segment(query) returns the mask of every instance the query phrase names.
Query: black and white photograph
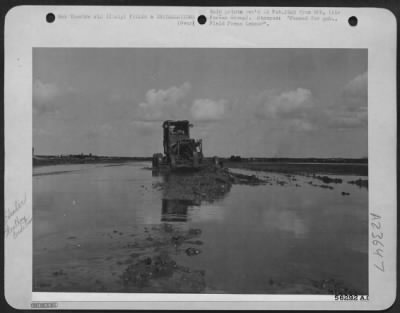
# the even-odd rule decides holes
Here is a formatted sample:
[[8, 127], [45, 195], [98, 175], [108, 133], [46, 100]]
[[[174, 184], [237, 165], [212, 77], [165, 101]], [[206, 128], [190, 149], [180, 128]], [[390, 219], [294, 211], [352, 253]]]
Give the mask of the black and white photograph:
[[32, 56], [32, 292], [160, 293], [199, 294], [299, 294], [304, 295], [369, 294], [368, 255], [369, 228], [368, 123], [368, 49], [356, 48], [215, 48], [33, 47]]

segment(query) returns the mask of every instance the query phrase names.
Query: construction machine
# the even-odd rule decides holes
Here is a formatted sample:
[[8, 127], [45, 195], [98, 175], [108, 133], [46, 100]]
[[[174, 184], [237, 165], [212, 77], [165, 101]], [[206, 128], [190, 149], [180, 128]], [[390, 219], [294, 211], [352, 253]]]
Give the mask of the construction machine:
[[173, 169], [179, 168], [194, 169], [200, 168], [203, 159], [202, 146], [202, 139], [197, 140], [190, 138], [190, 128], [194, 126], [187, 120], [182, 120], [176, 121], [168, 120], [163, 122], [162, 126], [163, 130], [163, 141], [164, 155], [160, 153], [153, 154], [152, 164], [154, 169], [167, 166]]

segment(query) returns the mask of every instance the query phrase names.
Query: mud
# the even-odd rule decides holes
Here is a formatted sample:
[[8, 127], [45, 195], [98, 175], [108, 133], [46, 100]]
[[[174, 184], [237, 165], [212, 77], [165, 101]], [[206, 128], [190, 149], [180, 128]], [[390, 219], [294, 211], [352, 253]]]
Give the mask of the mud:
[[[318, 184], [312, 181], [307, 182], [311, 186], [331, 190], [335, 189], [331, 184], [341, 184], [345, 182], [342, 178], [332, 177], [325, 175], [319, 175], [316, 173], [339, 174], [344, 174], [351, 175], [355, 173], [363, 175], [368, 175], [364, 164], [297, 164], [262, 164], [240, 163], [238, 164], [228, 164], [229, 167], [234, 168], [238, 168], [257, 171], [283, 173], [288, 179], [288, 181], [278, 180], [270, 180], [267, 175], [267, 181], [261, 182], [261, 184], [266, 183], [270, 185], [276, 184], [282, 186], [284, 186], [297, 181], [296, 175], [307, 177], [316, 180], [320, 180], [324, 184]], [[361, 188], [368, 188], [368, 179], [359, 178], [355, 180], [349, 181], [346, 183], [355, 185]], [[347, 192], [342, 192], [341, 196], [347, 196], [351, 194]], [[293, 184], [297, 187], [302, 187], [297, 183]], [[260, 182], [255, 182], [255, 185], [260, 184]], [[251, 185], [250, 181], [245, 183]], [[240, 182], [240, 175], [238, 179]]]
[[315, 175], [311, 176], [315, 179], [316, 179], [320, 180], [326, 184], [332, 184], [330, 183], [339, 184], [343, 183], [343, 180], [339, 178], [332, 178], [328, 176], [321, 176], [313, 174]]
[[355, 289], [348, 286], [342, 281], [331, 278], [332, 279], [328, 279], [319, 281], [312, 280], [312, 285], [318, 289], [319, 290], [325, 292], [323, 293], [333, 294], [338, 295], [336, 294], [347, 295], [358, 295], [363, 294]]
[[141, 259], [134, 263], [129, 265], [122, 274], [122, 278], [125, 284], [133, 284], [140, 287], [148, 284], [150, 279], [155, 279], [163, 277], [172, 277], [174, 270], [177, 266], [176, 262], [167, 254], [160, 254], [152, 257], [148, 257]]
[[[193, 201], [194, 203], [202, 201], [207, 201], [211, 202], [222, 197], [229, 192], [233, 184], [256, 185], [267, 184], [269, 181], [258, 178], [254, 175], [244, 175], [230, 172], [228, 169], [211, 166], [207, 166], [199, 170], [191, 172], [186, 172], [172, 171], [163, 173], [164, 178], [163, 182], [154, 183], [152, 187], [163, 191], [163, 199], [168, 200], [173, 200], [175, 199]], [[154, 175], [160, 175], [158, 172]]]
[[149, 243], [142, 243], [135, 247], [142, 248], [146, 246], [151, 249], [149, 253], [134, 253], [132, 258], [128, 258], [125, 263], [127, 266], [120, 277], [123, 284], [126, 288], [140, 292], [190, 292], [203, 292], [205, 288], [205, 271], [192, 268], [178, 264], [171, 255], [177, 255], [185, 253], [188, 256], [194, 257], [200, 253], [200, 250], [189, 245], [195, 241], [194, 239], [201, 235], [201, 229], [191, 228], [187, 230], [182, 230], [170, 224], [164, 224], [159, 227], [155, 226], [150, 229], [145, 229], [144, 232], [155, 238]]
[[[176, 259], [184, 257], [194, 258], [202, 252], [192, 245], [202, 245], [202, 241], [198, 239], [202, 233], [200, 229], [196, 228], [183, 229], [175, 225], [166, 223], [159, 225], [150, 225], [134, 229], [133, 236], [127, 231], [111, 229], [107, 232], [100, 235], [108, 240], [104, 240], [101, 246], [96, 247], [96, 255], [92, 255], [87, 261], [91, 263], [91, 267], [83, 271], [82, 267], [76, 267], [75, 262], [65, 262], [63, 266], [56, 264], [50, 265], [36, 270], [34, 285], [35, 291], [74, 291], [91, 292], [96, 291], [123, 292], [173, 292], [200, 293], [205, 291], [205, 271], [180, 264]], [[68, 254], [72, 255], [78, 253], [85, 254], [91, 250], [91, 242], [81, 242], [83, 249], [79, 253], [76, 246], [66, 245], [63, 250], [68, 250]]]
[[[62, 233], [62, 237], [44, 242], [42, 238], [37, 239], [34, 260], [34, 276], [33, 287], [35, 291], [86, 292], [140, 292], [155, 293], [159, 292], [204, 293], [239, 293], [236, 289], [225, 289], [212, 283], [212, 266], [203, 266], [202, 260], [209, 258], [212, 250], [218, 256], [228, 246], [235, 231], [225, 236], [225, 229], [231, 225], [222, 223], [215, 228], [223, 229], [219, 235], [224, 236], [224, 241], [219, 240], [219, 246], [213, 247], [216, 237], [210, 242], [210, 229], [192, 219], [191, 213], [202, 210], [192, 206], [199, 206], [204, 201], [212, 202], [226, 196], [233, 186], [247, 190], [256, 190], [246, 186], [270, 185], [283, 186], [264, 189], [281, 190], [292, 187], [303, 187], [310, 186], [329, 190], [334, 189], [343, 202], [350, 200], [360, 192], [366, 192], [349, 185], [368, 186], [368, 180], [351, 178], [347, 178], [347, 185], [340, 186], [339, 180], [322, 174], [305, 173], [299, 176], [289, 173], [275, 175], [266, 171], [259, 173], [227, 168], [207, 167], [195, 172], [174, 172], [168, 171], [153, 173], [158, 178], [145, 183], [139, 182], [137, 186], [138, 192], [145, 195], [146, 201], [152, 197], [157, 196], [158, 204], [157, 219], [149, 219], [141, 224], [137, 221], [140, 213], [129, 215], [133, 223], [113, 222], [107, 223], [93, 231], [93, 224], [88, 224], [90, 231], [78, 228], [73, 231]], [[252, 287], [255, 293], [290, 294], [296, 293], [323, 294], [353, 292], [351, 284], [332, 279], [335, 274], [328, 273], [323, 275], [310, 277], [305, 274], [299, 279], [292, 280], [278, 274], [265, 276], [265, 285]], [[253, 268], [263, 274], [264, 269], [253, 265], [251, 257], [260, 258], [258, 248], [256, 254], [249, 254], [249, 260], [242, 264], [243, 273], [251, 272], [248, 268]], [[245, 246], [259, 245], [257, 236], [251, 237]], [[319, 223], [311, 222], [300, 227], [300, 231], [308, 225], [314, 225]], [[319, 190], [311, 190], [308, 195], [318, 194]], [[244, 217], [240, 214], [237, 220], [241, 222]], [[150, 170], [151, 168], [138, 165], [142, 169]], [[342, 188], [351, 190], [351, 197], [347, 190], [342, 192]], [[313, 282], [308, 278], [321, 278]], [[233, 208], [225, 213], [234, 213]], [[233, 273], [242, 273], [240, 268]], [[283, 215], [282, 221], [287, 219], [287, 215]], [[261, 214], [252, 214], [258, 218]], [[301, 222], [292, 222], [295, 226]], [[118, 170], [118, 165], [112, 169]], [[217, 207], [219, 202], [212, 205]]]
[[359, 295], [364, 293], [354, 288], [348, 286], [342, 281], [331, 278], [322, 280], [306, 280], [299, 282], [293, 283], [271, 278], [268, 282], [271, 294], [331, 294], [336, 295], [340, 294], [345, 295]]
[[347, 182], [350, 184], [353, 184], [361, 188], [367, 188], [368, 190], [368, 180], [359, 178], [359, 179], [352, 181]]
[[[125, 284], [127, 288], [134, 281], [135, 287], [140, 286], [140, 289], [136, 289], [135, 292], [151, 293], [155, 292], [178, 293], [202, 293], [205, 288], [204, 271], [198, 270], [191, 270], [187, 267], [175, 265], [173, 270], [169, 270], [169, 265], [164, 265], [160, 269], [164, 272], [159, 272], [154, 275], [151, 270], [143, 271], [138, 274], [134, 268], [132, 272], [128, 271], [124, 274]], [[136, 283], [140, 281], [140, 285]], [[133, 276], [133, 280], [131, 275], [137, 275]]]

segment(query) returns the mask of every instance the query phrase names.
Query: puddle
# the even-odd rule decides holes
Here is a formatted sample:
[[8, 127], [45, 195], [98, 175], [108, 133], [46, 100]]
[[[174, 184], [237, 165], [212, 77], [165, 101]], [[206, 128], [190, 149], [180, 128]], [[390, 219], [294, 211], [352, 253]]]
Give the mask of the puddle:
[[[266, 183], [256, 185], [220, 183], [224, 186], [213, 201], [199, 195], [195, 198], [176, 192], [177, 197], [165, 197], [165, 190], [161, 187], [168, 179], [185, 185], [184, 177], [166, 177], [164, 173], [148, 171], [150, 164], [145, 161], [115, 166], [100, 165], [65, 165], [34, 168], [33, 185], [33, 270], [34, 291], [172, 292], [261, 293], [331, 293], [332, 286], [342, 286], [364, 293], [368, 293], [368, 190], [347, 182], [357, 180], [360, 176], [329, 175], [329, 177], [343, 179], [343, 183], [327, 183], [314, 177], [235, 169], [230, 169], [232, 173], [255, 176]], [[157, 263], [146, 264], [141, 258], [149, 258]], [[154, 274], [158, 267], [153, 264], [160, 264], [162, 274]], [[76, 171], [74, 176], [67, 171]], [[334, 189], [320, 187], [326, 185]]]

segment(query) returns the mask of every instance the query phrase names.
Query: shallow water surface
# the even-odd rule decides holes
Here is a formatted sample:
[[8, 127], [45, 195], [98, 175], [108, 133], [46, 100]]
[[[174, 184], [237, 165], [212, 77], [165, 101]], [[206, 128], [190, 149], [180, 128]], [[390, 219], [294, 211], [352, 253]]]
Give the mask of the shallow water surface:
[[[342, 184], [329, 184], [333, 189], [325, 188], [323, 182], [311, 177], [234, 169], [230, 171], [267, 179], [269, 183], [255, 186], [233, 185], [223, 198], [211, 202], [164, 198], [158, 183], [163, 181], [163, 175], [153, 175], [147, 162], [121, 164], [60, 165], [34, 168], [33, 181], [33, 265], [34, 269], [33, 288], [38, 291], [168, 292], [177, 290], [185, 292], [232, 293], [332, 293], [332, 286], [339, 284], [362, 294], [368, 294], [368, 190], [347, 183], [360, 177], [338, 176], [344, 180]], [[127, 266], [137, 260], [156, 251], [166, 251], [184, 273], [201, 273], [194, 278], [170, 273], [147, 285], [126, 285]], [[175, 230], [194, 234], [191, 239], [181, 242], [170, 234]]]

